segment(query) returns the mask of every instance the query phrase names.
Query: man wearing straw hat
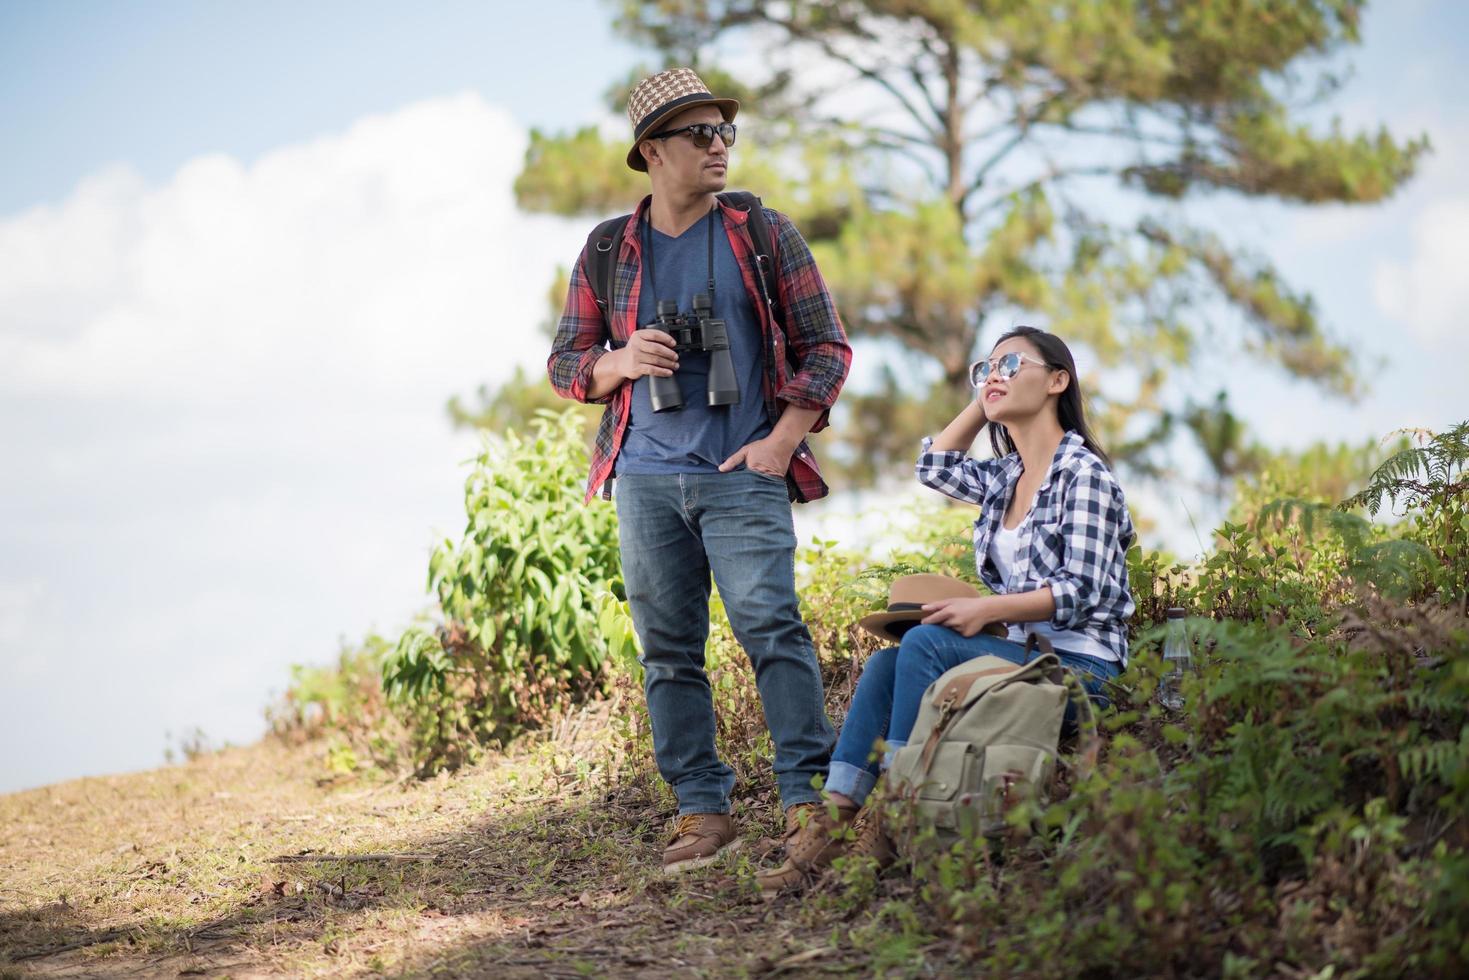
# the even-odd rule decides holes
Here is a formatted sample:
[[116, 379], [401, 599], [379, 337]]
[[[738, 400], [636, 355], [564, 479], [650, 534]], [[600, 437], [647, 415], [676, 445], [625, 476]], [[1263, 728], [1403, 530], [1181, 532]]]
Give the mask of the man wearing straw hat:
[[717, 196], [725, 189], [738, 102], [713, 96], [692, 69], [676, 68], [649, 77], [633, 88], [627, 108], [634, 132], [626, 164], [649, 175], [651, 192], [631, 216], [599, 225], [576, 264], [548, 364], [549, 379], [562, 397], [606, 405], [593, 454], [587, 499], [616, 485], [622, 567], [632, 617], [641, 645], [656, 764], [678, 799], [678, 819], [662, 859], [666, 871], [708, 864], [737, 839], [729, 811], [735, 775], [716, 753], [714, 706], [704, 666], [711, 574], [735, 634], [752, 663], [775, 753], [774, 768], [790, 834], [820, 798], [811, 783], [827, 766], [835, 736], [824, 712], [822, 682], [809, 633], [801, 619], [795, 590], [792, 504], [827, 493], [804, 436], [824, 427], [851, 363], [843, 327], [806, 243], [789, 220], [748, 195]]

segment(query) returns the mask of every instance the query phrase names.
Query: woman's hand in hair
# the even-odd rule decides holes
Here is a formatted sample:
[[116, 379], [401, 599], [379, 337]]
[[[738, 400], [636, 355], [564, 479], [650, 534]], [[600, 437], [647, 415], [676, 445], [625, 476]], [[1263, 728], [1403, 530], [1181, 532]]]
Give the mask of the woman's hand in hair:
[[995, 597], [983, 597], [942, 599], [922, 606], [925, 616], [922, 620], [923, 624], [940, 625], [948, 627], [966, 637], [976, 636], [987, 624], [1000, 620], [993, 602]]

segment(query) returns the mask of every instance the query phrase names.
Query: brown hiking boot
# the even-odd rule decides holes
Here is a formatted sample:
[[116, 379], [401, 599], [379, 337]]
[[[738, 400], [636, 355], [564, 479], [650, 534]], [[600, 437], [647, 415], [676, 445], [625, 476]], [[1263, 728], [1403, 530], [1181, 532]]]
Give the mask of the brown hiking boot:
[[737, 842], [733, 822], [729, 814], [686, 814], [679, 817], [663, 855], [663, 872], [676, 873], [710, 864], [726, 849]]
[[833, 834], [851, 823], [858, 811], [858, 807], [843, 807], [830, 803], [810, 803], [794, 805], [787, 813], [787, 832], [785, 838], [786, 859], [801, 871], [823, 868], [844, 849], [844, 841]]
[[757, 872], [757, 880], [763, 892], [770, 894], [799, 884], [810, 874], [823, 869], [845, 850], [847, 841], [841, 833], [853, 820], [858, 811], [857, 807], [838, 807], [832, 803], [814, 803], [796, 804], [787, 810], [785, 844], [786, 859], [779, 868]]
[[792, 805], [785, 810], [785, 829], [782, 842], [789, 841], [794, 834], [803, 826], [807, 818], [805, 815], [814, 813], [822, 809], [824, 804], [812, 801]]
[[875, 803], [860, 808], [838, 808], [835, 820], [824, 810], [808, 819], [805, 826], [787, 842], [787, 860], [778, 868], [757, 873], [757, 881], [765, 898], [772, 898], [781, 891], [797, 888], [839, 857], [862, 857], [871, 859], [879, 870], [891, 864], [896, 856], [892, 841], [881, 828], [880, 811]]
[[852, 823], [853, 838], [845, 850], [845, 855], [849, 857], [863, 857], [872, 859], [879, 870], [885, 868], [894, 862], [896, 855], [894, 843], [883, 828], [880, 807], [865, 807], [858, 812]]

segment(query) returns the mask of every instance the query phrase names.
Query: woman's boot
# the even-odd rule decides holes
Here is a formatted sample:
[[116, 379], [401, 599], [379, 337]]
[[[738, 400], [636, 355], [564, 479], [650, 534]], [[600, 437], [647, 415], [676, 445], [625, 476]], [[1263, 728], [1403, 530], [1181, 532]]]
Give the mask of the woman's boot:
[[826, 867], [846, 849], [848, 835], [843, 832], [853, 823], [859, 811], [857, 807], [843, 807], [830, 803], [807, 807], [797, 816], [800, 822], [786, 838], [786, 859], [779, 868], [757, 873], [757, 879], [763, 892], [771, 893], [796, 885], [808, 875]]
[[[879, 870], [893, 863], [896, 853], [892, 840], [883, 829], [881, 802], [875, 794], [861, 809], [840, 808], [834, 820], [830, 814], [823, 814], [824, 832], [799, 835], [788, 845], [786, 861], [777, 869], [757, 873], [757, 880], [764, 894], [771, 897], [779, 891], [796, 888], [811, 876], [827, 867], [839, 856], [870, 858]], [[807, 831], [811, 830], [814, 820], [807, 823]]]

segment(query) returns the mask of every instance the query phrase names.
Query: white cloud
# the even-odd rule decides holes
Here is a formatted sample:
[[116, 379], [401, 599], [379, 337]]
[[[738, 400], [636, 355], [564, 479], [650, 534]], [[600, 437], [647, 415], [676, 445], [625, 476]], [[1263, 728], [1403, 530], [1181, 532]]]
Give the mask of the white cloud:
[[1418, 214], [1413, 223], [1413, 253], [1407, 262], [1386, 259], [1375, 266], [1373, 282], [1375, 298], [1382, 311], [1405, 326], [1429, 349], [1434, 345], [1448, 343], [1461, 344], [1465, 336], [1462, 320], [1469, 305], [1469, 279], [1463, 272], [1469, 265], [1469, 196], [1439, 200]]
[[446, 391], [444, 374], [465, 364], [465, 354], [490, 354], [487, 336], [496, 333], [495, 370], [531, 357], [544, 341], [534, 330], [545, 292], [536, 275], [568, 239], [556, 223], [517, 217], [508, 191], [519, 163], [524, 138], [507, 116], [468, 94], [364, 120], [343, 135], [273, 152], [250, 168], [222, 155], [187, 162], [167, 186], [150, 190], [121, 170], [87, 181], [62, 207], [23, 214], [0, 228], [0, 381], [11, 391], [147, 395], [149, 399], [222, 401], [258, 394], [262, 374], [279, 388], [289, 383], [343, 390]]
[[464, 459], [476, 448], [472, 436], [451, 432], [443, 409], [447, 396], [506, 378], [517, 363], [539, 372], [549, 343], [539, 329], [553, 268], [574, 259], [586, 223], [523, 215], [515, 209], [510, 186], [522, 160], [526, 136], [505, 112], [464, 94], [361, 120], [343, 133], [276, 150], [249, 165], [220, 154], [189, 160], [164, 186], [148, 186], [123, 166], [92, 176], [63, 203], [0, 219], [0, 434], [7, 456], [0, 478], [0, 742], [17, 747], [39, 730], [54, 733], [32, 751], [0, 754], [0, 789], [159, 762], [164, 732], [200, 725], [216, 740], [254, 738], [268, 690], [287, 683], [289, 663], [330, 659], [339, 636], [400, 627], [427, 602], [422, 585], [433, 530], [459, 530]]
[[1380, 311], [1399, 323], [1429, 352], [1444, 343], [1463, 345], [1465, 335], [1458, 322], [1469, 303], [1469, 284], [1462, 272], [1469, 260], [1469, 196], [1464, 196], [1461, 177], [1469, 156], [1469, 130], [1458, 117], [1422, 110], [1402, 120], [1404, 132], [1428, 132], [1432, 145], [1390, 226], [1385, 221], [1374, 229], [1375, 235], [1364, 240], [1376, 242], [1379, 257], [1371, 269], [1372, 298]]

